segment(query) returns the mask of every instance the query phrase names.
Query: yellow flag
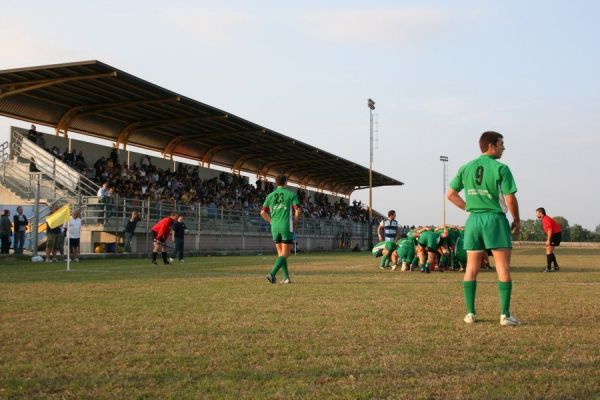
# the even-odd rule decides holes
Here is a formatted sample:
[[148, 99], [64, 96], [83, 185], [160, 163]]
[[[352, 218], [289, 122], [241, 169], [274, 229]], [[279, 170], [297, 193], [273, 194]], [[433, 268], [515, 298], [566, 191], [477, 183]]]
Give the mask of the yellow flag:
[[71, 205], [67, 204], [56, 211], [51, 215], [46, 218], [47, 225], [51, 228], [55, 228], [61, 226], [65, 223], [69, 221], [70, 215], [70, 206]]

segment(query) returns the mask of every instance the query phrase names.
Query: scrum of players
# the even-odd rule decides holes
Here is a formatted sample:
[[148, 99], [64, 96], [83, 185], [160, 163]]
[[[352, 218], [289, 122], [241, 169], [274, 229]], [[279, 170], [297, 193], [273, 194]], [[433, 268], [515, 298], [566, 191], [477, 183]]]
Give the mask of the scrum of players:
[[[428, 226], [418, 227], [409, 231], [405, 234], [400, 234], [398, 240], [388, 240], [377, 243], [372, 250], [372, 254], [376, 257], [381, 257], [379, 269], [395, 271], [399, 267], [400, 271], [419, 271], [423, 273], [429, 273], [433, 271], [464, 271], [466, 266], [467, 253], [464, 247], [464, 227], [452, 225], [443, 225], [438, 227]], [[487, 253], [484, 251], [481, 270], [491, 269]]]

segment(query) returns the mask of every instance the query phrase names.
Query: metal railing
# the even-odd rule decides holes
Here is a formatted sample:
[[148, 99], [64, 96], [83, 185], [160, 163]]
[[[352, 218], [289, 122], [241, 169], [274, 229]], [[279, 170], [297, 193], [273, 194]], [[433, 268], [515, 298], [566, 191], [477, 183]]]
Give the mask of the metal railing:
[[[190, 234], [203, 233], [208, 233], [216, 235], [252, 235], [261, 234], [270, 235], [270, 226], [260, 216], [260, 211], [256, 209], [236, 210], [212, 207], [196, 204], [168, 203], [137, 199], [128, 199], [115, 196], [102, 200], [97, 197], [81, 197], [82, 219], [84, 224], [89, 225], [100, 224], [103, 231], [119, 233], [123, 231], [133, 211], [138, 211], [141, 219], [137, 228], [139, 232], [149, 231], [157, 221], [175, 212], [183, 216]], [[358, 244], [362, 247], [366, 246], [369, 226], [366, 222], [357, 222], [350, 220], [343, 220], [339, 221], [306, 217], [302, 217], [297, 228], [297, 234], [302, 236], [321, 237], [330, 237], [341, 242], [341, 247], [347, 248], [351, 243]], [[371, 226], [372, 235], [376, 234], [376, 226]]]
[[99, 188], [97, 184], [51, 154], [15, 130], [11, 131], [11, 147], [13, 159], [19, 157], [29, 161], [33, 160], [37, 168], [54, 183], [56, 187], [65, 191], [72, 196], [91, 196], [96, 194]]

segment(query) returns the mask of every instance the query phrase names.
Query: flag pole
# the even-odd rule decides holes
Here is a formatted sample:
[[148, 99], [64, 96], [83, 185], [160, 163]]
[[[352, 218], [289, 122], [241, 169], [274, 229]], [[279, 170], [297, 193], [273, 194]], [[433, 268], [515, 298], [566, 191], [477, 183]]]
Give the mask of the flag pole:
[[67, 249], [67, 272], [70, 271], [70, 264], [71, 260], [70, 251], [70, 231], [69, 227], [70, 219], [70, 214], [69, 217], [67, 224], [67, 231], [66, 235]]

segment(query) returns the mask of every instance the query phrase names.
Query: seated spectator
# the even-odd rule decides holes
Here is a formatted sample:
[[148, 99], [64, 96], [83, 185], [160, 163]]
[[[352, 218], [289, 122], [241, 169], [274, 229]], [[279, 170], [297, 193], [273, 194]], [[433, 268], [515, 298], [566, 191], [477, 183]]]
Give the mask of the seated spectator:
[[27, 138], [32, 141], [32, 142], [37, 144], [38, 140], [38, 133], [36, 130], [36, 126], [32, 124], [31, 127], [32, 128], [28, 131]]

